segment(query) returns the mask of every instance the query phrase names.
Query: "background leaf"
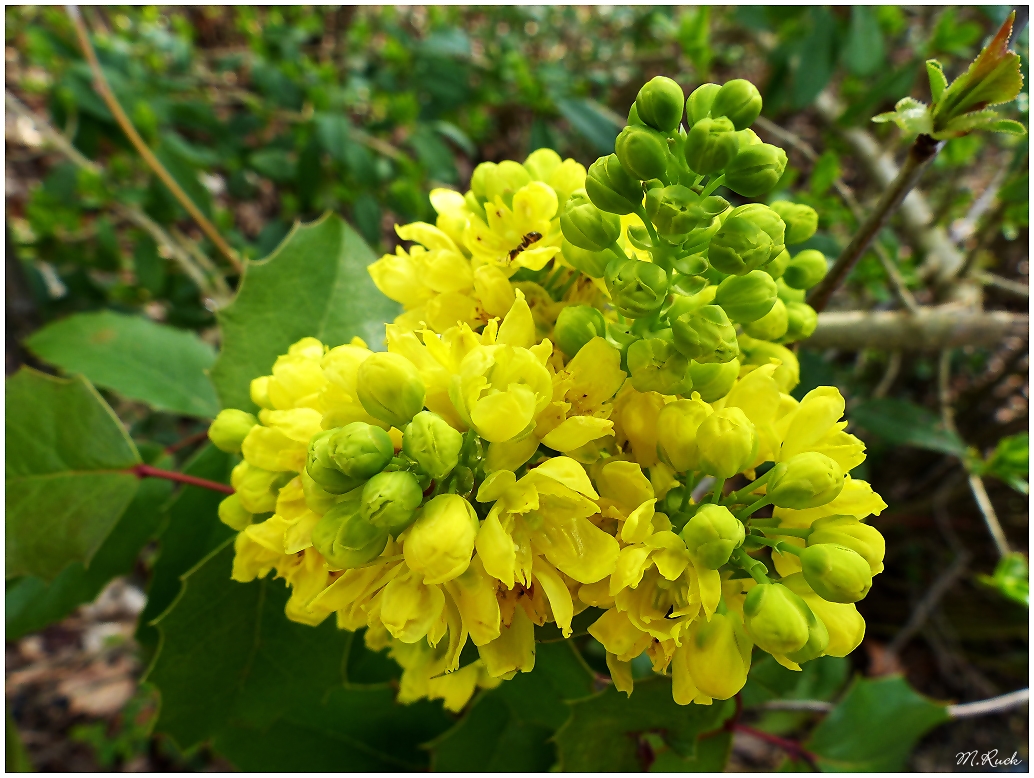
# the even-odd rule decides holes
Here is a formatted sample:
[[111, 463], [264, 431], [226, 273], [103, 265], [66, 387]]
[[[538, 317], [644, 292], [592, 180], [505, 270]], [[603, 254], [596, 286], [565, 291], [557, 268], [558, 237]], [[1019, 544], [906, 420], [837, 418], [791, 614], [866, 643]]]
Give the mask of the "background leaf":
[[594, 148], [602, 154], [612, 153], [615, 140], [621, 128], [617, 125], [609, 114], [603, 112], [595, 101], [587, 99], [564, 98], [556, 100], [557, 109], [576, 131], [592, 144]]
[[383, 324], [393, 319], [401, 308], [378, 291], [365, 268], [376, 259], [366, 242], [338, 216], [329, 214], [311, 224], [296, 226], [276, 251], [264, 260], [247, 263], [236, 299], [218, 314], [223, 340], [222, 349], [211, 373], [222, 406], [253, 410], [249, 389], [251, 379], [269, 373], [277, 356], [302, 337], [313, 336], [331, 346], [341, 345], [357, 335], [375, 349], [383, 344]]
[[102, 311], [74, 315], [51, 324], [35, 333], [25, 341], [27, 347], [43, 360], [70, 374], [81, 373], [96, 385], [112, 390], [127, 398], [143, 401], [155, 409], [204, 418], [214, 418], [219, 409], [217, 396], [206, 374], [215, 360], [215, 350], [193, 332], [162, 325], [141, 317]]
[[6, 578], [30, 574], [51, 581], [70, 563], [78, 560], [86, 567], [135, 495], [139, 479], [127, 470], [140, 462], [139, 454], [115, 415], [85, 378], [58, 379], [24, 367], [6, 383]]
[[962, 457], [966, 452], [965, 444], [956, 434], [944, 429], [939, 418], [926, 408], [905, 400], [890, 398], [881, 398], [866, 401], [854, 408], [850, 414], [854, 424], [861, 427], [895, 445], [907, 445]]

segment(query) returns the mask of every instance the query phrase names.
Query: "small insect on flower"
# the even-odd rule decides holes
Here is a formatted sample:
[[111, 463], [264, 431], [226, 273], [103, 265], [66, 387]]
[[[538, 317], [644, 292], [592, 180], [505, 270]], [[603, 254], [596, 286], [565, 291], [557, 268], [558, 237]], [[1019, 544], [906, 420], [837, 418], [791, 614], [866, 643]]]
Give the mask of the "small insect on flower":
[[534, 243], [542, 239], [542, 234], [538, 232], [533, 231], [524, 235], [520, 244], [509, 252], [508, 258], [510, 262], [514, 261], [521, 252], [528, 248]]

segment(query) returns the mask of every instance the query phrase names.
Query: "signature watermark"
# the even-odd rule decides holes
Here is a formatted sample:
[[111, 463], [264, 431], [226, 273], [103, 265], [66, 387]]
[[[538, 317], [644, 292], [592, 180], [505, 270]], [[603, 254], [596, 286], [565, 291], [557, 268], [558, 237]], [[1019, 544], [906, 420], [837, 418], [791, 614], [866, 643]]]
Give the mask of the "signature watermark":
[[966, 751], [957, 753], [957, 766], [980, 767], [1010, 767], [1022, 765], [1023, 760], [1018, 758], [1016, 752], [1007, 757], [999, 757], [999, 749], [994, 749], [984, 752], [977, 750]]

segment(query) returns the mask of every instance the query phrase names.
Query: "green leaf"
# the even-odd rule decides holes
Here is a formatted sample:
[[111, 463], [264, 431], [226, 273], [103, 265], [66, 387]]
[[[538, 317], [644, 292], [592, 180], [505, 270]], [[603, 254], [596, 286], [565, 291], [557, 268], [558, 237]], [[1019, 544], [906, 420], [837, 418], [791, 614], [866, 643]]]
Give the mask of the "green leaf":
[[[846, 658], [832, 657], [822, 657], [804, 664], [799, 672], [791, 671], [780, 665], [769, 655], [761, 653], [762, 659], [752, 664], [746, 685], [741, 693], [743, 705], [749, 708], [771, 700], [792, 700], [796, 699], [829, 700], [841, 690], [848, 678], [850, 663]], [[793, 731], [806, 721], [811, 714], [791, 711], [770, 711], [763, 714], [756, 727], [774, 734], [781, 734]]]
[[693, 757], [682, 757], [674, 749], [667, 748], [656, 754], [656, 758], [650, 768], [650, 772], [699, 772], [718, 773], [724, 771], [728, 762], [732, 746], [732, 732], [718, 731], [705, 737], [698, 738], [696, 752]]
[[878, 114], [872, 118], [872, 122], [879, 123], [893, 122], [907, 135], [928, 134], [934, 131], [929, 106], [911, 97], [904, 97], [895, 104], [895, 111]]
[[6, 578], [31, 575], [50, 581], [70, 563], [77, 561], [88, 567], [90, 562], [138, 490], [138, 478], [128, 470], [141, 462], [138, 453], [116, 416], [85, 378], [58, 379], [25, 367], [6, 382]]
[[1019, 552], [1013, 552], [1002, 557], [995, 569], [993, 576], [980, 575], [976, 577], [978, 581], [994, 589], [1006, 598], [1029, 608], [1029, 572], [1026, 558]]
[[223, 407], [255, 410], [249, 394], [250, 380], [270, 373], [275, 359], [301, 338], [312, 335], [330, 346], [340, 345], [359, 335], [374, 349], [383, 345], [384, 325], [398, 314], [400, 307], [377, 291], [366, 269], [376, 258], [361, 237], [338, 216], [331, 213], [310, 224], [297, 224], [281, 245], [266, 259], [247, 263], [238, 293], [233, 302], [218, 313], [223, 345], [211, 375]]
[[[182, 154], [180, 146], [164, 137], [155, 150], [154, 154], [187, 195], [205, 216], [211, 216], [212, 207], [211, 202], [211, 195], [208, 190], [201, 182], [198, 176], [198, 171], [187, 156]], [[155, 179], [155, 185], [159, 187], [171, 202], [175, 202], [178, 208], [182, 208], [179, 203], [167, 189], [164, 184]]]
[[936, 105], [947, 85], [947, 80], [944, 74], [942, 65], [939, 61], [932, 59], [926, 61], [926, 67], [930, 85], [931, 95], [931, 103]]
[[840, 177], [841, 173], [839, 158], [834, 150], [826, 150], [816, 161], [813, 167], [810, 182], [811, 192], [816, 195], [821, 195], [828, 191], [834, 182]]
[[536, 667], [532, 673], [521, 673], [495, 689], [481, 694], [467, 714], [454, 727], [428, 746], [432, 753], [433, 770], [441, 772], [494, 771], [546, 772], [557, 760], [556, 748], [550, 739], [568, 718], [569, 710], [563, 701], [583, 698], [592, 693], [593, 675], [569, 641], [536, 645]]
[[927, 732], [950, 718], [944, 706], [933, 702], [913, 690], [904, 678], [895, 676], [876, 679], [857, 678], [843, 699], [815, 729], [805, 747], [817, 756], [820, 767], [825, 771], [846, 772], [891, 772], [903, 770], [908, 756], [916, 742]]
[[731, 702], [717, 702], [711, 706], [695, 705], [679, 706], [673, 701], [670, 677], [656, 677], [637, 682], [630, 698], [611, 685], [599, 694], [571, 703], [572, 716], [555, 736], [562, 770], [594, 772], [603, 771], [633, 772], [642, 770], [637, 739], [646, 732], [662, 733], [666, 744], [683, 758], [695, 758], [698, 753], [697, 736], [717, 730], [735, 709]]
[[36, 332], [25, 341], [26, 346], [41, 359], [60, 368], [67, 374], [81, 373], [96, 385], [112, 390], [127, 398], [144, 402], [157, 410], [204, 418], [213, 418], [219, 411], [218, 399], [207, 374], [215, 359], [214, 350], [193, 332], [162, 325], [141, 317], [103, 311], [74, 315], [51, 324]]
[[882, 33], [874, 9], [868, 6], [858, 5], [851, 8], [850, 29], [846, 45], [843, 51], [843, 61], [850, 72], [857, 76], [867, 76], [873, 74], [885, 63], [885, 49]]
[[263, 149], [250, 154], [249, 163], [251, 168], [261, 175], [268, 178], [277, 183], [287, 183], [297, 176], [297, 164], [288, 152], [281, 149]]
[[1029, 473], [1029, 433], [1021, 433], [1016, 435], [1005, 437], [999, 441], [994, 451], [987, 461], [979, 466], [979, 474], [988, 475], [998, 478], [1023, 494], [1029, 494], [1029, 486], [1026, 480]]
[[229, 725], [265, 729], [298, 704], [311, 702], [342, 683], [342, 666], [350, 635], [336, 629], [333, 618], [316, 628], [290, 622], [283, 613], [289, 593], [283, 582], [269, 578], [244, 584], [229, 579], [234, 553], [230, 539], [184, 576], [181, 596], [157, 622], [161, 636], [159, 649], [146, 678], [161, 691], [161, 709], [154, 729], [169, 735], [185, 749], [222, 732]]
[[6, 751], [5, 766], [7, 772], [34, 772], [34, 770], [13, 718], [9, 709], [5, 709], [6, 721]]
[[563, 98], [555, 101], [558, 111], [568, 123], [599, 152], [603, 154], [612, 153], [617, 135], [621, 128], [595, 101], [588, 99]]
[[881, 398], [867, 401], [854, 408], [850, 415], [851, 421], [895, 445], [907, 445], [962, 457], [966, 456], [966, 446], [956, 434], [945, 429], [939, 418], [927, 409], [908, 401], [889, 398]]

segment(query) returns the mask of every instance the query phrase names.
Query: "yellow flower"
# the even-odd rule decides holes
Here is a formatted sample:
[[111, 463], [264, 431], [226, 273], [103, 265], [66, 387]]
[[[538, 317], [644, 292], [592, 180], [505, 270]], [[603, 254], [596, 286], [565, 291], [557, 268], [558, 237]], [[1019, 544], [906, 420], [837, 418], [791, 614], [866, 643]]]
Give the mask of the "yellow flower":
[[535, 180], [517, 190], [513, 196], [512, 207], [508, 207], [498, 194], [493, 201], [485, 203], [485, 221], [472, 214], [464, 233], [464, 242], [475, 260], [505, 268], [525, 267], [531, 270], [540, 270], [559, 252], [560, 234], [558, 221], [554, 221], [557, 215], [559, 202], [556, 192], [547, 184]]
[[729, 699], [739, 692], [745, 684], [750, 663], [753, 644], [744, 629], [740, 615], [734, 612], [716, 614], [710, 621], [696, 620], [689, 628], [682, 646], [675, 651], [673, 663], [676, 687], [682, 688], [682, 673], [688, 673], [697, 692], [693, 700], [681, 695], [676, 696], [676, 703], [683, 704], [693, 701], [700, 695], [722, 700]]
[[288, 410], [301, 407], [318, 408], [319, 395], [325, 384], [325, 380], [320, 364], [326, 347], [315, 338], [307, 337], [290, 346], [287, 354], [279, 357], [274, 364], [271, 376], [264, 376], [253, 380], [251, 384], [251, 398], [260, 407], [272, 410]]
[[404, 554], [406, 562], [411, 570], [422, 574], [425, 584], [444, 583], [462, 574], [470, 563], [478, 530], [478, 519], [471, 505], [461, 496], [454, 494], [441, 494], [429, 501], [421, 508], [413, 525], [407, 532], [404, 541]]

